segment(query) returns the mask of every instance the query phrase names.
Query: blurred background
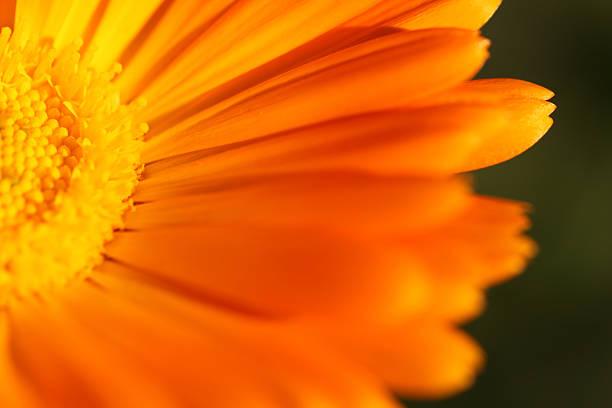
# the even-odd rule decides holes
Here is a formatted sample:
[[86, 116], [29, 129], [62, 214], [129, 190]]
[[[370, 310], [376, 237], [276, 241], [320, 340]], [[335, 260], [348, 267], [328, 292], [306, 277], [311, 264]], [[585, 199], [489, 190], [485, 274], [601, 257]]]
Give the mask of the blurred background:
[[532, 236], [539, 242], [540, 253], [522, 276], [492, 290], [488, 294], [489, 306], [484, 315], [467, 326], [467, 330], [482, 344], [488, 355], [487, 366], [472, 389], [451, 399], [437, 402], [408, 402], [409, 407], [438, 408], [471, 408], [612, 407], [612, 215], [612, 79], [612, 0], [506, 0], [482, 32], [492, 40], [491, 57], [480, 77], [516, 77], [541, 84], [558, 93], [553, 101], [558, 105], [554, 127], [535, 147], [517, 158], [501, 165], [476, 173], [476, 190], [481, 193], [526, 201], [534, 204]]

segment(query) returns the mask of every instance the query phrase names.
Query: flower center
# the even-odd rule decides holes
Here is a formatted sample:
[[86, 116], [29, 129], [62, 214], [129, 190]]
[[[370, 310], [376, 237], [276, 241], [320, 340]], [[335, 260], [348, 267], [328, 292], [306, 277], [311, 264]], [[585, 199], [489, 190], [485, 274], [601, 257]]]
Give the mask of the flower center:
[[101, 259], [105, 242], [112, 238], [114, 229], [122, 227], [122, 214], [132, 206], [129, 198], [137, 182], [141, 170], [140, 155], [143, 134], [148, 130], [146, 124], [134, 123], [134, 113], [143, 107], [142, 100], [126, 106], [121, 104], [119, 95], [110, 81], [121, 70], [117, 64], [107, 72], [97, 72], [88, 65], [88, 58], [80, 55], [78, 42], [58, 51], [49, 42], [25, 40], [5, 27], [0, 32], [0, 306], [8, 306], [10, 302], [34, 294], [42, 296], [77, 279], [83, 279]]
[[16, 83], [0, 83], [0, 194], [0, 228], [15, 226], [31, 220], [42, 221], [51, 217], [55, 208], [69, 185], [74, 171], [83, 156], [78, 120], [61, 101], [49, 83], [35, 84], [28, 75], [20, 75]]

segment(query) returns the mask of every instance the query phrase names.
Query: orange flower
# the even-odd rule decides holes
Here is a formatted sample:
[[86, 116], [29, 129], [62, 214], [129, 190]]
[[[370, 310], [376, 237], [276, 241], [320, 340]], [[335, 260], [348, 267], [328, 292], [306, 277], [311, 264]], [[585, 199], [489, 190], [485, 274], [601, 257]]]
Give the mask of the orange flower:
[[487, 43], [476, 31], [497, 8], [499, 0], [293, 0], [137, 1], [17, 0], [17, 5], [1, 0], [0, 21], [7, 25], [0, 34], [0, 332], [4, 354], [0, 360], [0, 407], [351, 407], [397, 407], [391, 392], [420, 397], [440, 397], [467, 387], [483, 360], [478, 346], [455, 326], [481, 312], [485, 288], [520, 272], [535, 246], [521, 233], [528, 225], [523, 204], [472, 195], [468, 178], [456, 174], [504, 161], [531, 147], [551, 126], [552, 93], [535, 85], [511, 79], [470, 80], [487, 58]]

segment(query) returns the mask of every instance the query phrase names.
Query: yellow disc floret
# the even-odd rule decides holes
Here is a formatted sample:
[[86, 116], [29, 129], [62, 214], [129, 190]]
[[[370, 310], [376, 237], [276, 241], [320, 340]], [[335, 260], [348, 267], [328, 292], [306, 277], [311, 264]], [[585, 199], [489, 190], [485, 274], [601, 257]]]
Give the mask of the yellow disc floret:
[[15, 84], [0, 83], [0, 189], [0, 227], [14, 227], [29, 221], [50, 219], [57, 202], [69, 186], [73, 172], [82, 158], [83, 150], [79, 143], [80, 137], [78, 121], [67, 107], [63, 105], [49, 84], [34, 85], [28, 75], [21, 75]]
[[33, 294], [41, 296], [76, 279], [83, 278], [100, 261], [104, 243], [111, 238], [114, 230], [122, 226], [122, 215], [131, 205], [129, 198], [138, 180], [141, 167], [140, 156], [142, 135], [147, 131], [146, 125], [133, 123], [134, 112], [143, 106], [140, 100], [128, 106], [120, 104], [120, 97], [110, 82], [121, 68], [117, 65], [105, 73], [96, 72], [79, 53], [80, 43], [56, 51], [47, 41], [27, 41], [11, 34], [10, 28], [3, 28], [0, 33], [0, 306], [6, 306], [11, 300], [24, 298]]

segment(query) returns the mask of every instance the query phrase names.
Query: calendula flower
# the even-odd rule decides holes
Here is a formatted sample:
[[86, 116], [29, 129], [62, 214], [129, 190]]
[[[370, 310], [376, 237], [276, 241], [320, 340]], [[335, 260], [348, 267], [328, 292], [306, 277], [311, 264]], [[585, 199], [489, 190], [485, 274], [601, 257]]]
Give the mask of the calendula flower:
[[469, 179], [456, 174], [508, 160], [536, 142], [551, 125], [551, 92], [533, 84], [511, 79], [470, 80], [486, 60], [488, 43], [477, 31], [497, 8], [499, 0], [218, 0], [205, 2], [185, 0], [1, 1], [0, 15], [0, 109], [0, 407], [350, 407], [395, 407], [394, 393], [417, 397], [440, 397], [468, 387], [483, 360], [479, 347], [456, 327], [482, 310], [484, 289], [521, 271], [535, 246], [522, 234], [528, 223], [523, 204], [472, 195]]

